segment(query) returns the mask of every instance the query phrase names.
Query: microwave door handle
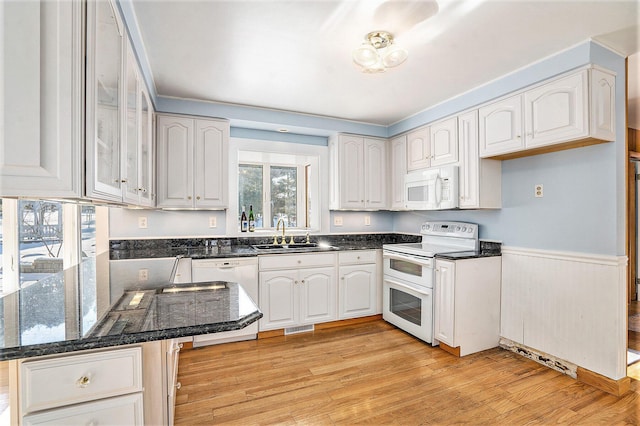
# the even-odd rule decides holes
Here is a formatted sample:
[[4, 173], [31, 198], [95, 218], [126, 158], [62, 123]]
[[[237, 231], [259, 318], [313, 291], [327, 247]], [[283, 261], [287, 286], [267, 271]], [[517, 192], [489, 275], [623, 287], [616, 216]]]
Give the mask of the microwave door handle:
[[442, 179], [439, 173], [436, 178], [435, 185], [435, 202], [436, 206], [440, 206], [440, 205], [442, 201]]

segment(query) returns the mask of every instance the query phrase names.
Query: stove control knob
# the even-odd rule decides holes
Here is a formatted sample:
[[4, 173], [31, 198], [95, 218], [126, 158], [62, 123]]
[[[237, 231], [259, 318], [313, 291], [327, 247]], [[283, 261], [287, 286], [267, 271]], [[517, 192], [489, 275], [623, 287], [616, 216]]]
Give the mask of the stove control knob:
[[474, 231], [473, 230], [472, 228], [468, 228], [468, 231], [466, 231], [470, 233]]
[[467, 229], [464, 225], [462, 228], [462, 232], [467, 232]]
[[456, 226], [455, 230], [457, 231], [455, 232], [460, 232], [461, 229], [460, 226]]
[[426, 230], [429, 230], [431, 227], [431, 225], [425, 225], [422, 227]]

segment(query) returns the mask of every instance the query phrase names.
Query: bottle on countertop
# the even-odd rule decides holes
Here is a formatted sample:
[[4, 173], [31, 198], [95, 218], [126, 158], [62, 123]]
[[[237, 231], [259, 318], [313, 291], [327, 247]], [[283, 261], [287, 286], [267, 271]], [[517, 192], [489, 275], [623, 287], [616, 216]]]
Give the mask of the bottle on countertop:
[[254, 232], [255, 230], [255, 219], [253, 211], [253, 207], [254, 206], [250, 205], [249, 216], [249, 220], [248, 227], [249, 232]]
[[240, 224], [241, 230], [241, 232], [247, 232], [248, 230], [248, 223], [247, 216], [245, 212], [245, 208], [246, 207], [242, 206], [242, 211]]

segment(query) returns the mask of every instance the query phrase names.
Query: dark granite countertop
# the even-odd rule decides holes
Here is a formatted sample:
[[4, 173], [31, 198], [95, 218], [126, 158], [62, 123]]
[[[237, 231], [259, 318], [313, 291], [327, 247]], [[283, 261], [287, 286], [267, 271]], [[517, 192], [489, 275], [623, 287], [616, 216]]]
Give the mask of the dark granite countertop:
[[463, 252], [445, 253], [437, 254], [436, 257], [437, 258], [452, 260], [457, 260], [479, 258], [490, 257], [501, 256], [501, 253], [497, 252], [468, 251]]
[[[109, 260], [107, 254], [84, 261], [81, 265], [67, 269], [0, 298], [0, 360], [14, 359], [130, 344], [241, 329], [260, 319], [262, 314], [254, 302], [239, 284], [226, 282], [197, 283], [198, 291], [162, 292], [163, 288], [184, 289], [185, 285], [171, 285], [159, 282], [153, 283], [153, 289], [137, 288], [119, 292], [120, 297], [112, 305], [108, 278]], [[184, 315], [175, 315], [176, 310], [168, 310], [168, 305], [183, 304], [180, 310]], [[138, 304], [130, 304], [133, 297], [138, 294], [142, 297]]]
[[[326, 251], [381, 249], [383, 244], [418, 242], [422, 239], [419, 235], [410, 234], [380, 233], [378, 234], [340, 234], [314, 235], [310, 237], [310, 241], [318, 244], [318, 247], [302, 247], [295, 249], [288, 248], [284, 249], [256, 250], [253, 246], [258, 245], [268, 245], [273, 243], [273, 236], [256, 237], [220, 238], [164, 239], [142, 240], [110, 240], [110, 259], [117, 260], [175, 257], [179, 255], [196, 259], [255, 256], [273, 254], [300, 253]], [[296, 243], [304, 243], [305, 239], [302, 235], [295, 237]]]
[[480, 249], [476, 251], [475, 250], [469, 251], [458, 252], [450, 253], [445, 253], [437, 254], [436, 257], [437, 258], [452, 260], [458, 260], [478, 258], [489, 257], [501, 256], [501, 243], [494, 242], [488, 241], [480, 241]]

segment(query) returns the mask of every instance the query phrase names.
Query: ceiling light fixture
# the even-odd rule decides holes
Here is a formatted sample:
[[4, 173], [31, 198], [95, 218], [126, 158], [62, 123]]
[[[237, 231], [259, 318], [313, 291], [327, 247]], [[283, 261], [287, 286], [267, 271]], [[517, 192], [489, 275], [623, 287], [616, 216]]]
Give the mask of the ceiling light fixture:
[[385, 31], [374, 31], [369, 33], [365, 36], [365, 40], [361, 46], [354, 50], [352, 55], [354, 62], [363, 68], [363, 72], [368, 73], [377, 73], [384, 72], [387, 68], [391, 68], [402, 64], [407, 58], [408, 54], [406, 50], [394, 44], [394, 40], [393, 35]]

